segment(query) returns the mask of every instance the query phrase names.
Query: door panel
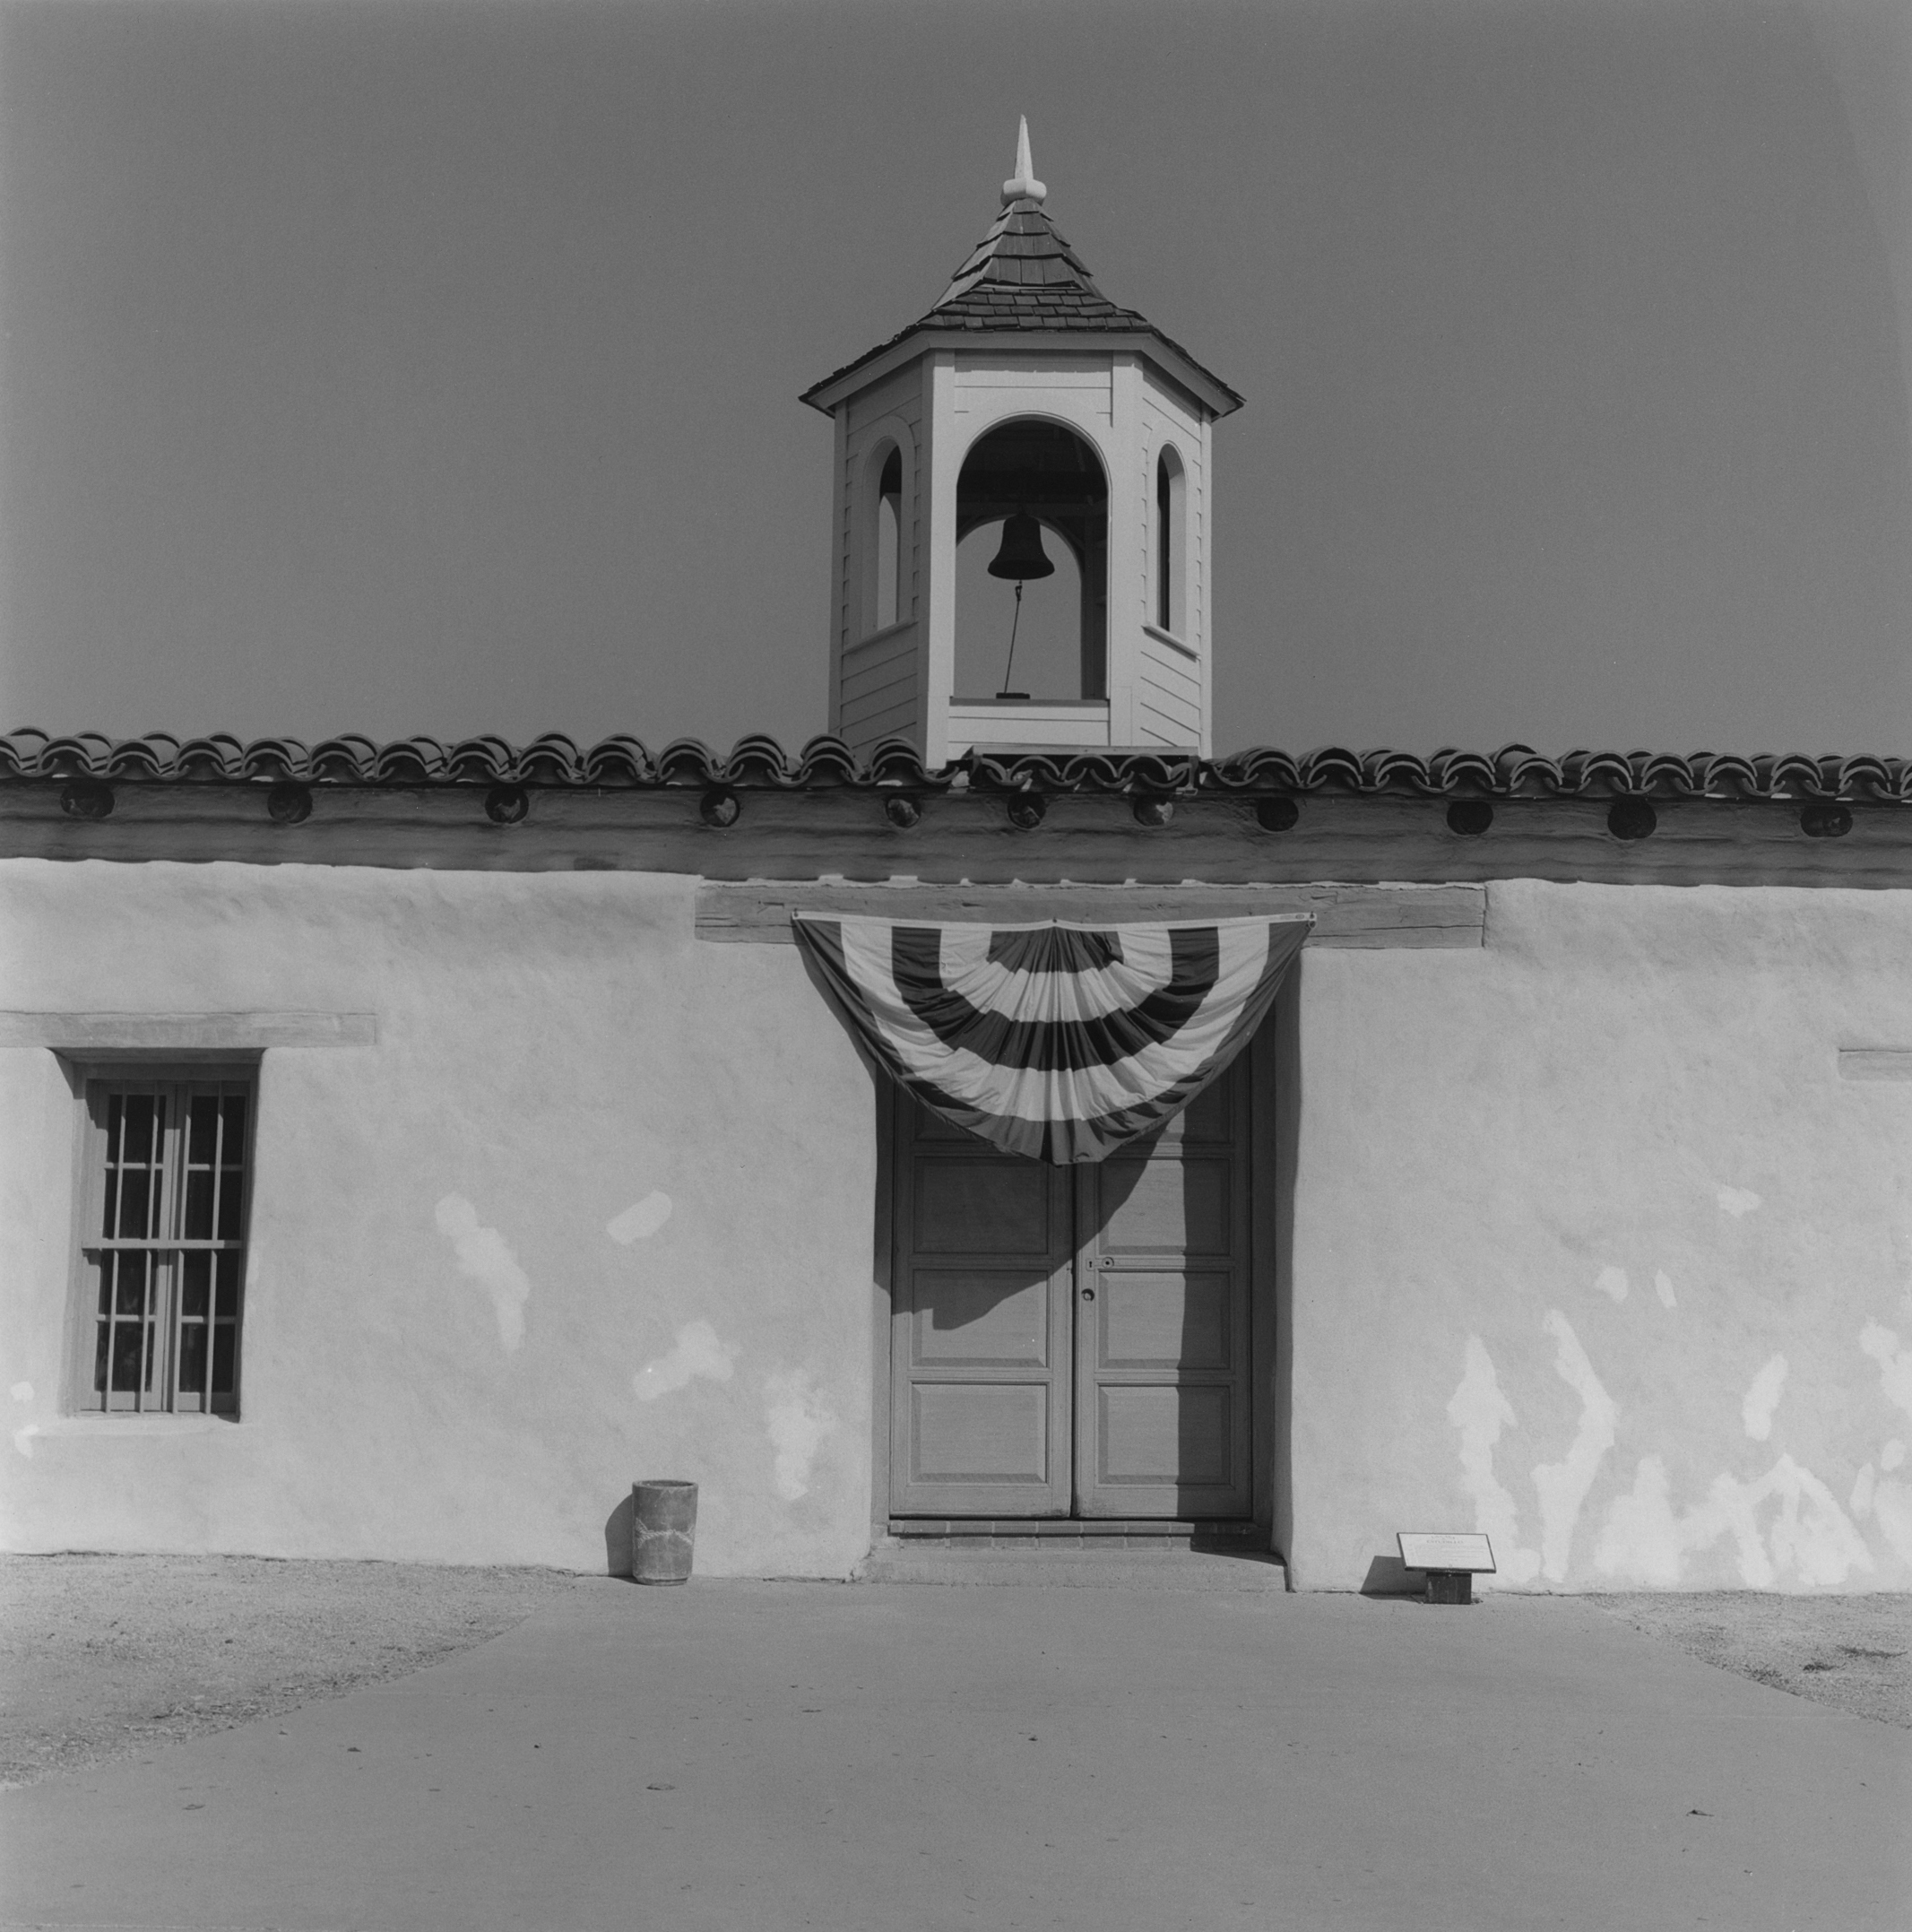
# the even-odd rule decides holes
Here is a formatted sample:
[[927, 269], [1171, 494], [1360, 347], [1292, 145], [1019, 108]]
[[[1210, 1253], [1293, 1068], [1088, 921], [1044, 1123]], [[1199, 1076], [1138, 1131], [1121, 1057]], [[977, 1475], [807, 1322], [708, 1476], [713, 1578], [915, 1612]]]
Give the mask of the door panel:
[[899, 1106], [894, 1156], [899, 1177], [892, 1331], [891, 1508], [894, 1513], [938, 1516], [1062, 1515], [1069, 1511], [1073, 1230], [1069, 1175], [1041, 1163], [995, 1153], [914, 1106]]
[[[1226, 1386], [1130, 1386], [1104, 1384], [1100, 1388], [1094, 1477], [1096, 1487], [1151, 1488], [1160, 1485], [1164, 1469], [1172, 1471], [1179, 1487], [1226, 1487], [1234, 1467], [1232, 1391]], [[1150, 1513], [1138, 1507], [1119, 1512], [1123, 1514]]]
[[1250, 1280], [1247, 1203], [1248, 1081], [1239, 1063], [1203, 1096], [1176, 1134], [1164, 1133], [1078, 1176], [1075, 1514], [1087, 1517], [1246, 1517], [1252, 1509], [1250, 1414]]
[[1031, 1489], [1046, 1487], [1051, 1479], [1049, 1391], [1044, 1384], [919, 1383], [913, 1385], [911, 1474], [917, 1484], [973, 1485], [1017, 1484]]
[[937, 1365], [977, 1367], [1008, 1365], [1043, 1367], [1050, 1363], [1050, 1283], [1045, 1278], [1017, 1284], [1018, 1277], [1004, 1271], [924, 1269], [917, 1269], [913, 1364], [919, 1366]]
[[1100, 1251], [1106, 1255], [1228, 1255], [1232, 1243], [1230, 1157], [1225, 1150], [1216, 1156], [1183, 1151], [1172, 1144], [1157, 1147], [1147, 1159], [1112, 1159], [1103, 1163], [1100, 1191], [1103, 1223]]
[[931, 1157], [925, 1148], [915, 1163], [915, 1242], [921, 1252], [1048, 1255], [1060, 1237], [1066, 1245], [1067, 1233], [1056, 1226], [1059, 1206], [1042, 1164], [999, 1156], [970, 1158], [966, 1150]]
[[1101, 1287], [1103, 1302], [1099, 1333], [1100, 1367], [1167, 1369], [1226, 1369], [1231, 1365], [1230, 1352], [1233, 1341], [1230, 1276], [1221, 1272], [1186, 1273], [1103, 1270]]

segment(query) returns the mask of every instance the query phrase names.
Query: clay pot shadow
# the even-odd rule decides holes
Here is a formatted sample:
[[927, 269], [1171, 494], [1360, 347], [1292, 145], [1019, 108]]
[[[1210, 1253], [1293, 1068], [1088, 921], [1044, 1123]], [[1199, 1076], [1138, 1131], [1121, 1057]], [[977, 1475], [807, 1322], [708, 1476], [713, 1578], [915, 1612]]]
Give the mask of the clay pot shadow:
[[631, 1579], [634, 1562], [634, 1498], [627, 1487], [604, 1523], [607, 1574], [627, 1581]]

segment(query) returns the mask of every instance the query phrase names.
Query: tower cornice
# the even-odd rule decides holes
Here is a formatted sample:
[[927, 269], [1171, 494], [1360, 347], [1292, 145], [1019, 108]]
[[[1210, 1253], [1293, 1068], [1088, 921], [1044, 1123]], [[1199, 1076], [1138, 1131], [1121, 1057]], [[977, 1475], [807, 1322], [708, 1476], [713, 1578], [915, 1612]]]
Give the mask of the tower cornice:
[[933, 313], [806, 390], [799, 399], [827, 415], [846, 399], [923, 354], [938, 350], [1011, 353], [1034, 332], [1051, 337], [1043, 345], [1051, 354], [1140, 354], [1217, 418], [1242, 408], [1244, 398], [1208, 370], [1171, 338], [1138, 316], [1130, 323], [1035, 325], [973, 321], [955, 324]]

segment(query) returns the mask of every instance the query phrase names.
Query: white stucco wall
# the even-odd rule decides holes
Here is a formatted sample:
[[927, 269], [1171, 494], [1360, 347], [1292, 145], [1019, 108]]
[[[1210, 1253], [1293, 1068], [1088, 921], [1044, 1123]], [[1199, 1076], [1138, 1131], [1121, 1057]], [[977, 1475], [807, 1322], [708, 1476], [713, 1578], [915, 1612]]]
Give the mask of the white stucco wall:
[[606, 1521], [637, 1477], [684, 1476], [702, 1485], [697, 1562], [704, 1572], [844, 1573], [868, 1546], [875, 1109], [869, 1080], [789, 948], [695, 942], [691, 882], [626, 874], [480, 874], [15, 861], [0, 867], [0, 1007], [148, 1011], [326, 1009], [376, 1012], [376, 1047], [268, 1050], [262, 1071], [239, 1422], [61, 1417], [76, 1105], [50, 1051], [0, 1051], [0, 1261], [8, 1444], [0, 1448], [0, 1518], [8, 1547], [229, 1551], [604, 1567]]
[[1484, 1529], [1493, 1537], [1504, 1587], [1854, 1590], [1912, 1586], [1912, 1084], [1841, 1079], [1838, 1048], [1912, 1046], [1912, 893], [1511, 885], [1491, 887], [1486, 948], [1479, 953], [1310, 951], [1300, 985], [1300, 1120], [1293, 1206], [1292, 1565], [1302, 1587], [1357, 1588], [1404, 1529]]
[[[66, 1416], [76, 1101], [51, 1051], [0, 1049], [0, 1532], [7, 1547], [243, 1551], [602, 1567], [606, 1523], [636, 1476], [688, 1476], [703, 1485], [697, 1564], [705, 1573], [845, 1574], [869, 1542], [876, 1107], [869, 1078], [790, 947], [698, 943], [689, 880], [626, 874], [480, 874], [17, 861], [0, 864], [0, 1008], [160, 1012], [313, 1009], [376, 1013], [375, 1046], [269, 1049], [262, 1070], [240, 1422]], [[1360, 1588], [1402, 1529], [1486, 1529], [1502, 1559], [1501, 1588], [1912, 1589], [1912, 1083], [1842, 1080], [1838, 1048], [1912, 1046], [1912, 894], [1509, 885], [1492, 887], [1484, 950], [1309, 950], [1299, 970], [1292, 1242], [1282, 1302], [1292, 1365], [1277, 1487], [1293, 1578], [1303, 1588]]]

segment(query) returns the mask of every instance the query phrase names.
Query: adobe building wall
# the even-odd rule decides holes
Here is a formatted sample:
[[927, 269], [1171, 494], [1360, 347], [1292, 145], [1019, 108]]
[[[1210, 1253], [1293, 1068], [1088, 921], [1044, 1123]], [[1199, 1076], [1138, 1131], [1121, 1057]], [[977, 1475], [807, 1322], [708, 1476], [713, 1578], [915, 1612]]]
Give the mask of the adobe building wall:
[[0, 1451], [0, 1517], [9, 1548], [233, 1552], [604, 1568], [607, 1527], [636, 1477], [687, 1477], [701, 1483], [700, 1571], [844, 1575], [869, 1545], [872, 1206], [877, 1118], [870, 1079], [789, 948], [700, 945], [692, 939], [693, 880], [627, 874], [512, 874], [17, 861], [0, 865], [0, 1007], [156, 1012], [325, 1009], [376, 1013], [376, 1046], [267, 1049], [262, 1064], [239, 1420], [65, 1417], [75, 1101], [52, 1052], [0, 1051], [7, 1434]]
[[1544, 885], [1493, 884], [1481, 951], [1308, 951], [1300, 970], [1292, 1273], [1292, 1427], [1286, 1546], [1301, 1588], [1349, 1588], [1385, 1578], [1397, 1529], [1482, 1529], [1492, 1534], [1505, 1588], [1860, 1590], [1912, 1586], [1912, 1084], [1842, 1077], [1840, 1049], [1912, 1048], [1912, 893]]
[[[0, 1006], [11, 1010], [372, 1013], [376, 1044], [268, 1048], [262, 1065], [239, 1422], [65, 1415], [79, 1326], [72, 1256], [77, 1101], [60, 1059], [43, 1046], [0, 1049], [0, 1288], [8, 1443], [0, 1445], [0, 1528], [6, 1547], [247, 1552], [602, 1567], [633, 1477], [679, 1475], [702, 1485], [701, 1572], [844, 1576], [869, 1546], [877, 1110], [871, 1082], [791, 946], [698, 942], [689, 877], [16, 860], [0, 864]], [[1502, 1559], [1501, 1588], [1908, 1589], [1912, 1573], [1912, 1082], [1856, 1079], [1840, 1049], [1912, 1048], [1912, 892], [1492, 885], [1484, 949], [1308, 949], [1286, 1014], [1281, 1112], [1294, 1131], [1263, 1170], [1281, 1215], [1277, 1535], [1302, 1589], [1385, 1583], [1397, 1529], [1487, 1529]]]

